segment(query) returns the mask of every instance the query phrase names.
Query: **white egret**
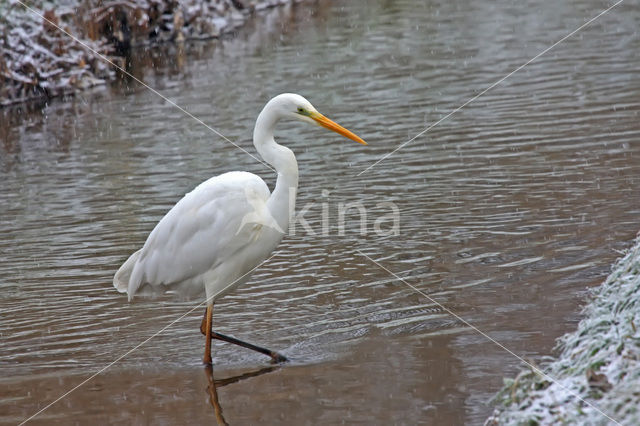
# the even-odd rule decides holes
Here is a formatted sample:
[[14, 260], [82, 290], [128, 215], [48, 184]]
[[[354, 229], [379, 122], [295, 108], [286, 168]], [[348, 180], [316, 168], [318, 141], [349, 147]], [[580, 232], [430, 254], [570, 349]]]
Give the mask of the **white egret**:
[[270, 100], [263, 109], [256, 120], [253, 137], [254, 146], [263, 159], [277, 171], [276, 184], [272, 194], [262, 178], [247, 172], [230, 172], [208, 179], [182, 198], [158, 223], [148, 237], [143, 247], [131, 255], [115, 274], [113, 284], [119, 292], [128, 294], [129, 301], [137, 294], [171, 291], [186, 296], [206, 295], [207, 305], [201, 328], [206, 337], [204, 363], [211, 364], [211, 339], [215, 338], [255, 350], [270, 356], [276, 363], [287, 359], [277, 353], [212, 331], [213, 302], [248, 280], [253, 269], [268, 257], [279, 243], [288, 229], [289, 219], [295, 208], [295, 195], [298, 183], [298, 168], [294, 153], [289, 149], [276, 143], [273, 136], [275, 125], [279, 120], [287, 118], [317, 124], [365, 145], [364, 140], [321, 114], [302, 96], [294, 94], [281, 94]]

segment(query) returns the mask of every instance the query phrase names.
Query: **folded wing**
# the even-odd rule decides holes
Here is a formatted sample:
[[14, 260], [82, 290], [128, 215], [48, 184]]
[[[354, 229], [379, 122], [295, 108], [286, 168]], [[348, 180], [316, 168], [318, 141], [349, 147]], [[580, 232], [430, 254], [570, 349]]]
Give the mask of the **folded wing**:
[[[251, 224], [247, 219], [256, 216], [256, 210], [265, 206], [270, 193], [265, 183], [258, 176], [244, 172], [230, 172], [207, 180], [186, 195], [163, 217], [150, 234], [142, 249], [138, 250], [123, 264], [114, 277], [114, 286], [121, 292], [127, 292], [130, 298], [143, 287], [150, 287], [151, 291], [165, 292], [175, 285], [190, 281], [195, 286], [200, 285], [197, 278], [209, 272], [252, 243], [255, 238]], [[204, 291], [203, 289], [190, 289], [196, 293]]]

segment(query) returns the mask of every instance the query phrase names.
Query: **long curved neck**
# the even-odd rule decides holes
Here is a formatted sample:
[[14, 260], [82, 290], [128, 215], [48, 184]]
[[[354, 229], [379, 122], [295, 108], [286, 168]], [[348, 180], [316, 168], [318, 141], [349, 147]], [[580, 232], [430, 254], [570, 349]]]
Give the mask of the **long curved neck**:
[[276, 143], [273, 137], [275, 126], [280, 117], [273, 110], [268, 103], [257, 118], [253, 136], [254, 145], [264, 160], [276, 170], [277, 176], [276, 186], [267, 202], [267, 206], [271, 214], [283, 231], [287, 232], [290, 217], [294, 214], [298, 181], [298, 167], [294, 153], [289, 149]]

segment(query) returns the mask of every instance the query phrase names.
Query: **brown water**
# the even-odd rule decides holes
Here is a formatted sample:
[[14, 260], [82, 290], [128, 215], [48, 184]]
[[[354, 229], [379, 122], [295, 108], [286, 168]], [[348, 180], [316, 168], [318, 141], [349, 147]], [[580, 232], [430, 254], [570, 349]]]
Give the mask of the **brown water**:
[[[216, 342], [213, 377], [200, 365], [204, 342], [198, 330], [202, 313], [200, 307], [34, 418], [36, 424], [201, 424], [224, 420], [232, 424], [371, 424], [480, 424], [491, 410], [488, 400], [520, 366], [519, 361], [359, 254], [368, 255], [521, 356], [538, 362], [552, 351], [555, 338], [574, 327], [588, 287], [598, 284], [640, 227], [640, 67], [637, 5], [623, 4], [361, 176], [359, 172], [605, 8], [605, 2], [578, 0], [560, 4], [546, 2], [415, 2], [361, 1], [311, 2], [304, 7], [278, 9], [250, 24], [232, 39], [135, 53], [134, 73], [252, 153], [251, 132], [256, 115], [269, 97], [287, 90], [303, 94], [322, 111], [364, 137], [371, 145], [366, 148], [301, 124], [282, 125], [277, 138], [294, 149], [300, 165], [301, 185], [298, 208], [313, 202], [305, 217], [318, 235], [298, 231], [284, 240], [276, 256], [256, 272], [251, 282], [215, 305], [215, 329], [282, 351], [293, 361], [273, 369], [262, 356]], [[166, 298], [128, 302], [111, 287], [112, 275], [130, 252], [141, 246], [156, 222], [181, 196], [207, 177], [234, 169], [256, 172], [273, 185], [274, 173], [135, 83], [123, 81], [110, 90], [84, 94], [30, 111], [2, 110], [0, 160], [0, 423], [19, 423], [132, 349], [195, 305]], [[394, 201], [400, 211], [400, 236], [381, 236], [373, 231], [374, 221], [390, 211], [375, 204]], [[367, 209], [367, 235], [361, 235], [357, 214], [348, 215], [345, 236], [338, 235], [338, 203], [359, 202]], [[323, 209], [327, 211], [328, 235], [322, 235]]]

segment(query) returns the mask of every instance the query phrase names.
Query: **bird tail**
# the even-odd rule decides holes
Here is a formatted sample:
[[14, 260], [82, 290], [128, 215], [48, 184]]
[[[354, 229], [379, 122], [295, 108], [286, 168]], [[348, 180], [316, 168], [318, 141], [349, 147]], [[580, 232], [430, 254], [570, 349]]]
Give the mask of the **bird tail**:
[[[121, 293], [127, 293], [128, 291], [130, 278], [137, 261], [141, 253], [141, 249], [131, 255], [123, 265], [119, 269], [114, 276], [113, 283], [114, 287]], [[130, 300], [132, 295], [129, 295]]]

